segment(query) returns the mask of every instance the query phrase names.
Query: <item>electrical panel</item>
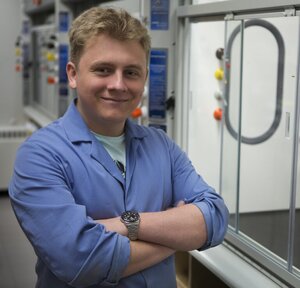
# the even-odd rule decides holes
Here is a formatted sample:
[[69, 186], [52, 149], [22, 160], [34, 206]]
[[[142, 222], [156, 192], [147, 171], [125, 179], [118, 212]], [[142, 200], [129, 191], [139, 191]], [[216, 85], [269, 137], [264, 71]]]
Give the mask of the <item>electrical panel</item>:
[[149, 57], [149, 73], [144, 95], [139, 107], [132, 113], [131, 117], [140, 124], [159, 128], [165, 130], [172, 138], [173, 132], [173, 110], [175, 103], [174, 87], [175, 29], [176, 19], [175, 10], [177, 6], [177, 1], [164, 0], [158, 1], [133, 0], [113, 1], [82, 1], [60, 0], [53, 1], [47, 0], [35, 5], [30, 1], [24, 1], [24, 8], [23, 27], [19, 47], [22, 51], [22, 63], [19, 67], [20, 73], [23, 73], [23, 95], [25, 106], [25, 113], [36, 122], [48, 123], [40, 119], [47, 117], [51, 121], [63, 114], [76, 93], [68, 88], [68, 81], [65, 69], [69, 56], [68, 31], [73, 19], [85, 10], [94, 6], [113, 6], [124, 9], [143, 22], [148, 29], [152, 42], [152, 47]]

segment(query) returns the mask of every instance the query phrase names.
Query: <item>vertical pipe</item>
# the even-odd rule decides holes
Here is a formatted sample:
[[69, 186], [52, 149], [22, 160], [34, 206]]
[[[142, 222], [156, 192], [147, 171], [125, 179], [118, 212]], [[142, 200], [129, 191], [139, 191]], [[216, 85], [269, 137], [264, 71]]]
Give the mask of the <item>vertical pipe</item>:
[[292, 160], [291, 186], [290, 206], [289, 219], [288, 245], [288, 255], [287, 259], [288, 263], [288, 271], [292, 273], [294, 251], [295, 229], [295, 216], [296, 202], [297, 180], [297, 175], [298, 153], [298, 146], [300, 119], [300, 63], [299, 65], [300, 57], [300, 28], [298, 34], [298, 55], [297, 64], [298, 62], [297, 71], [297, 81], [295, 105], [295, 111], [294, 132]]
[[183, 85], [184, 90], [182, 95], [185, 95], [183, 102], [182, 109], [183, 107], [183, 126], [184, 124], [183, 135], [182, 144], [183, 144], [182, 148], [187, 152], [188, 147], [189, 125], [188, 127], [189, 121], [189, 114], [190, 108], [189, 110], [190, 94], [189, 90], [190, 86], [189, 80], [190, 78], [190, 55], [191, 33], [191, 23], [189, 18], [188, 18], [186, 19], [185, 20], [185, 27], [184, 36], [185, 38], [183, 43], [185, 43], [184, 52], [184, 65], [183, 69], [184, 73], [183, 76], [184, 76], [183, 80], [184, 86]]
[[[189, 56], [190, 34], [190, 20], [187, 16], [183, 18], [177, 18], [176, 29], [177, 40], [176, 47], [176, 59], [180, 59], [180, 61], [176, 61], [176, 65], [175, 69], [177, 72], [177, 79], [179, 79], [176, 84], [175, 89], [175, 98], [176, 104], [175, 104], [174, 127], [174, 139], [179, 146], [184, 150], [188, 149], [187, 148], [187, 131], [188, 99], [188, 92], [189, 68]], [[190, 4], [191, 0], [185, 0], [181, 1], [180, 5], [186, 4], [186, 5]]]
[[236, 213], [237, 214], [236, 219], [236, 232], [238, 233], [239, 232], [239, 228], [240, 220], [239, 222], [240, 192], [240, 177], [241, 155], [241, 144], [242, 132], [241, 134], [242, 128], [242, 105], [243, 91], [242, 93], [243, 87], [243, 56], [244, 48], [243, 50], [244, 36], [244, 20], [242, 20], [240, 24], [241, 26], [241, 39], [240, 44], [241, 42], [240, 69], [240, 74], [239, 105], [239, 116], [238, 118], [239, 120], [237, 140], [238, 141], [237, 154], [237, 180], [236, 184], [237, 190]]
[[[182, 61], [176, 61], [176, 65], [175, 69], [177, 72], [177, 76], [179, 80], [180, 81], [174, 82], [176, 83], [175, 90], [175, 104], [174, 127], [176, 127], [174, 130], [174, 138], [177, 144], [181, 146], [182, 148], [182, 102], [183, 88], [183, 73], [182, 68], [183, 70], [183, 65]], [[177, 18], [176, 29], [177, 41], [176, 50], [175, 54], [177, 59], [184, 59], [184, 44], [183, 39], [184, 23], [185, 23], [183, 19]]]
[[177, 81], [176, 88], [176, 93], [175, 118], [175, 124], [174, 137], [176, 142], [180, 145], [182, 149], [186, 151], [188, 138], [187, 140], [188, 133], [187, 129], [188, 121], [188, 92], [189, 82], [188, 84], [189, 76], [189, 68], [190, 60], [189, 56], [190, 34], [190, 22], [189, 18], [179, 19], [177, 25], [177, 33], [178, 37], [177, 41], [177, 59], [183, 59], [177, 62], [176, 72], [178, 71], [177, 79], [181, 81]]
[[[225, 124], [224, 117], [224, 113], [223, 111], [222, 121], [222, 125], [220, 141], [220, 159], [219, 178], [219, 191], [222, 196], [223, 192], [222, 189], [223, 189], [222, 185], [223, 181], [223, 172], [224, 166], [223, 168], [224, 142], [224, 136]], [[228, 28], [228, 20], [225, 20], [224, 29], [225, 29], [224, 38], [224, 56], [227, 55], [226, 51], [227, 47], [226, 42], [227, 44]], [[224, 87], [222, 92], [223, 94], [222, 106], [222, 110], [225, 111], [225, 104], [226, 106], [225, 99], [225, 90]], [[224, 78], [226, 82], [228, 78], [227, 76], [229, 70], [225, 69], [225, 73]], [[224, 60], [226, 64], [226, 59], [224, 59]]]

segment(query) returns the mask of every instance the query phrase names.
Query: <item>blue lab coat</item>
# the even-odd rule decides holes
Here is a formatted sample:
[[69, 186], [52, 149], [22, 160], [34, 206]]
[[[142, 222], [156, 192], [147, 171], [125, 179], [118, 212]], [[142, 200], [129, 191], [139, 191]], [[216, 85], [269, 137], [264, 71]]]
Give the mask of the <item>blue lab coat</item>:
[[74, 100], [63, 117], [44, 128], [40, 129], [24, 142], [17, 154], [14, 172], [9, 188], [9, 193], [14, 211], [24, 232], [33, 246], [38, 258], [36, 269], [38, 277], [37, 287], [46, 288], [81, 287], [103, 287], [156, 288], [160, 287], [169, 288], [176, 287], [174, 260], [173, 256], [152, 267], [126, 278], [120, 277], [129, 260], [130, 247], [128, 238], [118, 234], [105, 231], [104, 227], [93, 220], [116, 217], [126, 210], [136, 210], [141, 212], [165, 210], [174, 205], [180, 200], [197, 205], [204, 215], [208, 233], [208, 242], [201, 248], [204, 249], [221, 243], [227, 228], [228, 212], [223, 200], [197, 173], [184, 152], [161, 130], [137, 125], [127, 119], [125, 131], [126, 147], [126, 179], [123, 178], [119, 170], [103, 146], [89, 130], [77, 109]]

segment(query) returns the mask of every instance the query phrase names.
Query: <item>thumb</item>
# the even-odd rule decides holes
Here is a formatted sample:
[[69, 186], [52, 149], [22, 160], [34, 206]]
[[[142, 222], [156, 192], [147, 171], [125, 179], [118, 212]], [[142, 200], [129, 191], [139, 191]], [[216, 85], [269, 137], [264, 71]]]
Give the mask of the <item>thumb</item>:
[[184, 206], [185, 205], [185, 201], [181, 200], [177, 202], [179, 203], [176, 204], [176, 207]]

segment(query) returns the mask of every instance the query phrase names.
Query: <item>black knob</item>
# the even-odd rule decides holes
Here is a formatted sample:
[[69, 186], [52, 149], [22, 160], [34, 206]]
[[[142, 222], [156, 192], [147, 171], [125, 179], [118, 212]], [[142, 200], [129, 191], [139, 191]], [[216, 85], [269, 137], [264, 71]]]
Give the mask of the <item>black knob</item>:
[[218, 48], [216, 51], [216, 57], [220, 60], [222, 60], [224, 55], [224, 49], [222, 48]]

